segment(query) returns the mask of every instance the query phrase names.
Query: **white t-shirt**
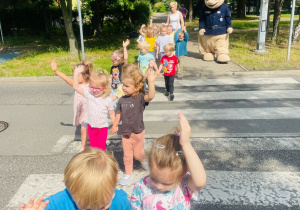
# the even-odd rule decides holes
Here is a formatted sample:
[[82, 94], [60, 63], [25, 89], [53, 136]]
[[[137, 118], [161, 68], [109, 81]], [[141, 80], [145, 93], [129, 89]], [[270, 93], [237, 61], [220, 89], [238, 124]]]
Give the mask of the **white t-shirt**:
[[176, 14], [172, 14], [172, 13], [171, 11], [169, 15], [170, 17], [170, 25], [172, 25], [173, 30], [176, 30], [177, 26], [177, 20], [179, 20], [179, 24], [178, 29], [182, 28], [181, 27], [180, 12], [178, 11], [177, 10]]

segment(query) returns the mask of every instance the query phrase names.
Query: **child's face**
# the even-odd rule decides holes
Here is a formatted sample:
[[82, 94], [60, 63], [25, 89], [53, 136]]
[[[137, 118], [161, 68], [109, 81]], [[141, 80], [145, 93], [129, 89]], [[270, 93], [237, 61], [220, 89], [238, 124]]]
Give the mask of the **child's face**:
[[148, 37], [152, 37], [153, 35], [153, 30], [152, 32], [148, 32], [147, 35]]
[[161, 35], [163, 36], [167, 35], [167, 28], [162, 28], [161, 31]]
[[166, 56], [170, 57], [172, 55], [172, 51], [164, 51]]
[[184, 36], [179, 36], [178, 39], [179, 41], [183, 41], [184, 40]]
[[174, 176], [174, 171], [169, 168], [159, 169], [154, 165], [151, 169], [150, 172], [149, 180], [149, 184], [154, 187], [159, 191], [161, 192], [170, 191], [177, 187], [178, 183], [177, 177], [176, 174]]
[[140, 52], [143, 54], [147, 54], [148, 52], [148, 51], [145, 47], [141, 47], [143, 48], [140, 48]]
[[78, 74], [78, 83], [81, 84], [84, 82], [84, 78], [83, 78], [82, 74]]
[[167, 34], [169, 35], [173, 32], [173, 28], [172, 27], [168, 27], [167, 30]]
[[138, 88], [134, 85], [134, 81], [130, 78], [124, 78], [122, 81], [123, 85], [123, 89], [122, 87], [124, 93], [126, 96], [130, 96], [137, 92], [138, 90]]
[[121, 60], [113, 59], [111, 59], [112, 65], [115, 66], [119, 66], [121, 64]]
[[103, 87], [97, 86], [92, 83], [90, 83], [89, 86], [89, 88], [92, 94], [96, 97], [101, 97], [104, 93], [104, 89], [105, 91], [106, 87]]

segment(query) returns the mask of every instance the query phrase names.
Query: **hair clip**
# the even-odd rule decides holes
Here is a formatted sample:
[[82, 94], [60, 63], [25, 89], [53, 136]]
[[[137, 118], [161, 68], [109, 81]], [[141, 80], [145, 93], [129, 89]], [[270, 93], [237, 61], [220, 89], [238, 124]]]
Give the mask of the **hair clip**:
[[178, 136], [179, 137], [180, 137], [180, 133], [175, 132], [174, 135]]
[[114, 52], [112, 55], [114, 58], [115, 56], [117, 60], [118, 60], [122, 59]]
[[184, 155], [183, 151], [177, 151], [176, 154], [176, 156], [179, 156]]
[[159, 144], [158, 145], [157, 143], [156, 148], [164, 149], [165, 147], [165, 145]]

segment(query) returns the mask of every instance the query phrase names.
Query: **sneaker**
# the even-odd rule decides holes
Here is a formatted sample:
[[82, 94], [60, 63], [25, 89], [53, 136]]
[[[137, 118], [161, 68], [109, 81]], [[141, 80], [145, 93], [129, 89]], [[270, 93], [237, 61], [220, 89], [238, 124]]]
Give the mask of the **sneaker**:
[[149, 166], [149, 161], [150, 160], [146, 159], [142, 162], [141, 161], [141, 165], [143, 169], [148, 171], [150, 169]]
[[183, 78], [183, 77], [178, 75], [177, 79], [180, 80], [184, 79]]
[[170, 101], [173, 101], [174, 99], [174, 94], [171, 94], [170, 97]]
[[167, 96], [169, 96], [169, 92], [166, 91], [164, 95]]
[[120, 180], [119, 184], [124, 186], [127, 185], [132, 178], [132, 174], [130, 175], [125, 174], [121, 180]]

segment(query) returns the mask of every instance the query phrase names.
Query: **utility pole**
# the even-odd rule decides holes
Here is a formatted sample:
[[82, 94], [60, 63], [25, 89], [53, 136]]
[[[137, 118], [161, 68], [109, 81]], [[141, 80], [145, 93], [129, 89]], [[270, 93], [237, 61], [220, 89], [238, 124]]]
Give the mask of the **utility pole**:
[[267, 30], [266, 26], [267, 28], [268, 3], [269, 0], [261, 0], [260, 12], [259, 23], [258, 33], [257, 42], [257, 48], [255, 51], [258, 53], [267, 53], [267, 51], [265, 51], [265, 43]]
[[82, 56], [82, 60], [85, 60], [84, 43], [83, 40], [83, 35], [82, 22], [81, 11], [80, 0], [78, 0], [78, 10], [79, 18], [80, 34], [81, 44]]

